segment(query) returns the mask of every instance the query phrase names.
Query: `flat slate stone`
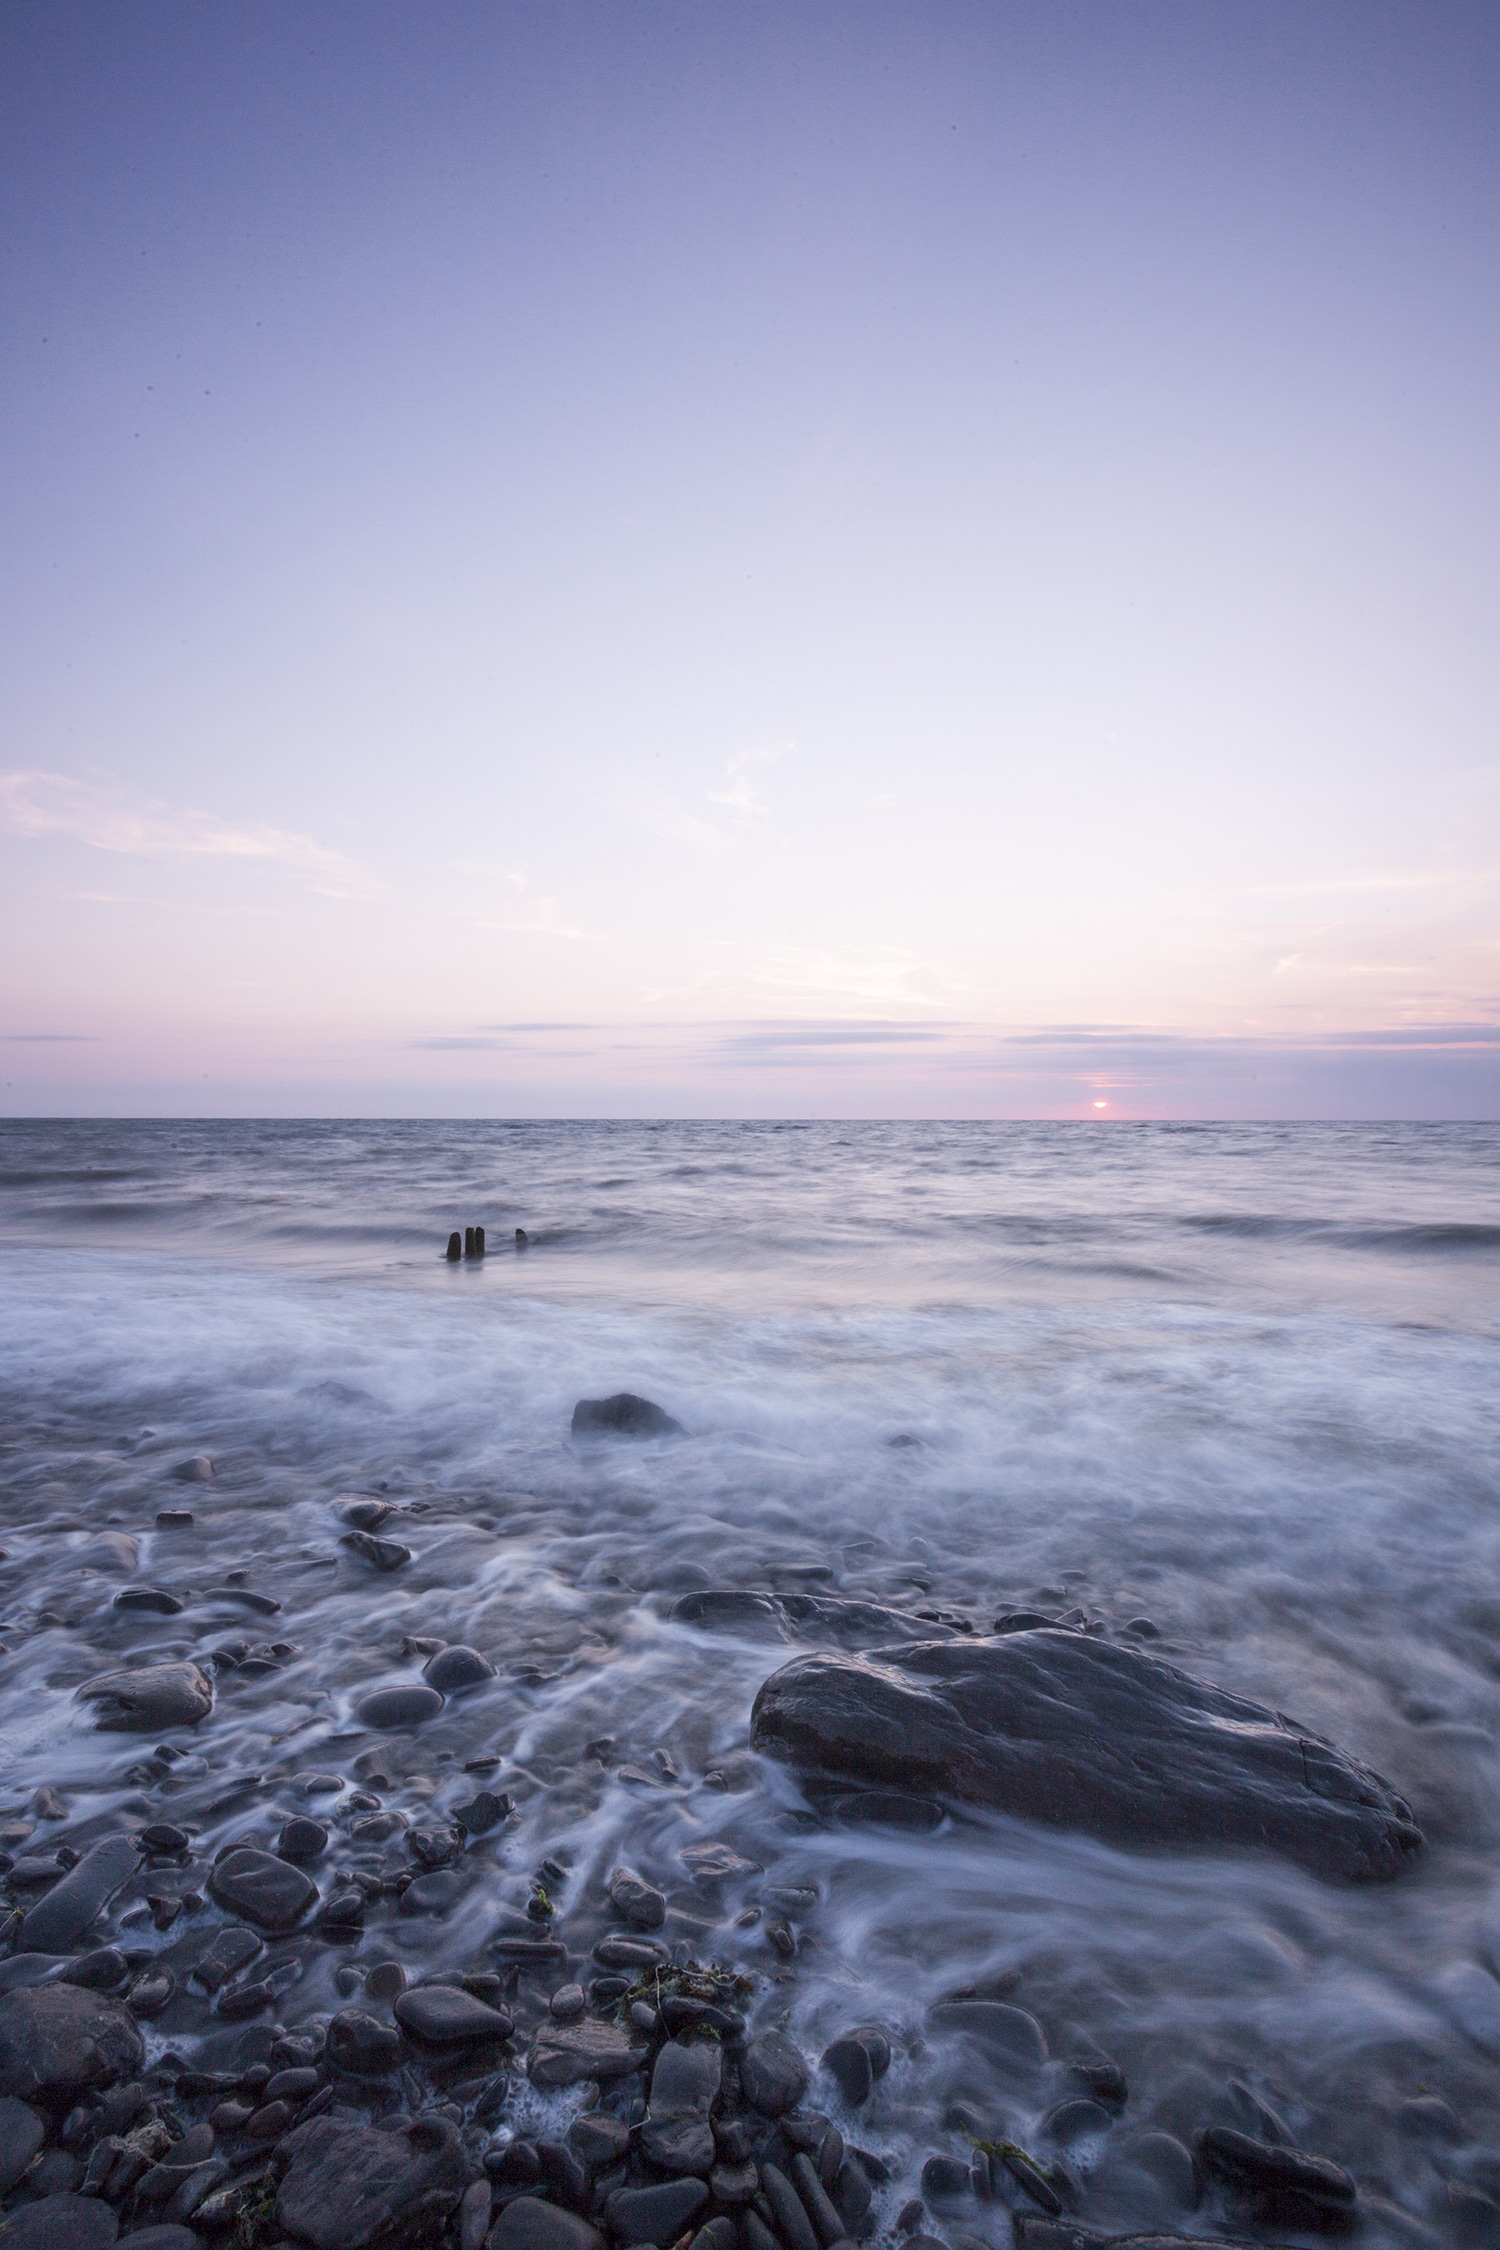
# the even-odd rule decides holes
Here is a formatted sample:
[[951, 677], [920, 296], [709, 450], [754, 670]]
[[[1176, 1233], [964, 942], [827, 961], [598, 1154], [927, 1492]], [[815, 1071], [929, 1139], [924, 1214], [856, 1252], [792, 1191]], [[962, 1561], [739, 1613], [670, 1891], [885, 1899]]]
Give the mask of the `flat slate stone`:
[[279, 2156], [289, 2160], [275, 2203], [276, 2225], [313, 2250], [369, 2250], [374, 2243], [434, 2241], [469, 2183], [469, 2168], [456, 2128], [448, 2118], [429, 2112], [402, 2131], [382, 2131], [348, 2120], [320, 2117], [294, 2129], [280, 2143]]
[[443, 1707], [443, 1695], [430, 1686], [411, 1684], [377, 1690], [363, 1697], [357, 1705], [355, 1715], [362, 1724], [379, 1730], [418, 1725], [435, 1716]]
[[673, 1605], [671, 1617], [698, 1630], [728, 1631], [744, 1637], [784, 1641], [831, 1641], [850, 1648], [882, 1646], [901, 1640], [926, 1642], [948, 1636], [953, 1630], [879, 1604], [831, 1596], [791, 1594], [776, 1596], [735, 1588], [711, 1588], [683, 1593]]
[[77, 1863], [23, 1919], [17, 1943], [27, 1950], [62, 1952], [75, 1945], [116, 1891], [141, 1864], [133, 1837], [119, 1835], [106, 1837], [90, 1848]]
[[1388, 1878], [1410, 1865], [1423, 1844], [1408, 1807], [1381, 1777], [1273, 1711], [1205, 1683], [1143, 1652], [1058, 1628], [876, 1649], [865, 1655], [812, 1654], [792, 1661], [763, 1683], [752, 1710], [753, 1746], [809, 1772], [939, 1795], [1138, 1847], [1251, 1846], [1274, 1851], [1322, 1876], [1358, 1882]]
[[273, 1855], [253, 1847], [243, 1846], [230, 1851], [216, 1863], [209, 1878], [209, 1889], [221, 1905], [261, 1928], [278, 1933], [294, 1927], [318, 1899], [317, 1886], [295, 1866]]
[[506, 2205], [489, 2232], [487, 2250], [604, 2250], [604, 2237], [584, 2219], [574, 2213], [534, 2197], [520, 2195]]
[[37, 2098], [54, 2103], [112, 2084], [140, 2069], [145, 2052], [141, 2034], [129, 2010], [118, 2001], [77, 1986], [57, 1983], [13, 1991], [0, 1998], [0, 2093], [28, 2101]]
[[[1164, 2233], [1146, 2233], [1109, 2237], [1082, 2227], [1066, 2217], [1054, 2218], [1023, 2211], [1015, 2213], [1012, 2220], [1017, 2250], [1100, 2250], [1107, 2244], [1110, 2250], [1198, 2250], [1206, 2238]], [[1214, 2250], [1267, 2250], [1266, 2244], [1215, 2235], [1212, 2239]]]
[[179, 1726], [196, 1725], [211, 1712], [215, 1694], [210, 1676], [195, 1663], [182, 1661], [105, 1674], [81, 1685], [75, 1699], [95, 1705], [96, 1724], [101, 1730], [160, 1733]]
[[21, 2207], [0, 2223], [0, 2250], [103, 2250], [117, 2240], [119, 2223], [116, 2212], [103, 2200], [71, 2193], [50, 2196]]
[[436, 2048], [457, 2047], [482, 2042], [498, 2042], [508, 2039], [514, 2029], [512, 2019], [464, 1990], [440, 1985], [411, 1987], [396, 1999], [393, 2012], [399, 2027], [420, 2045]]
[[550, 2090], [589, 2081], [607, 2081], [638, 2069], [645, 2057], [645, 2046], [631, 2039], [619, 2025], [592, 2019], [569, 2022], [546, 2019], [537, 2028], [527, 2060], [528, 2074], [534, 2084]]
[[361, 2010], [347, 2009], [334, 2015], [328, 2025], [327, 2052], [330, 2062], [336, 2067], [360, 2077], [382, 2078], [392, 2074], [401, 2066], [403, 2051], [400, 2036], [393, 2027]]

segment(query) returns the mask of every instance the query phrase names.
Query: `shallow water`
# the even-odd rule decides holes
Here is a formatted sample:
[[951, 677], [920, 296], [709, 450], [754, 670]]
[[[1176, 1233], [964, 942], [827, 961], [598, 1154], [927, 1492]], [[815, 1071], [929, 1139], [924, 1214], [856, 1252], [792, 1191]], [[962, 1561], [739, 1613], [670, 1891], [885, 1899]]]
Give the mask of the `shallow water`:
[[[1488, 2219], [1451, 2190], [1499, 2188], [1500, 1740], [1500, 1128], [1484, 1127], [208, 1124], [11, 1123], [0, 1128], [0, 1395], [6, 1480], [0, 1572], [0, 1818], [52, 1782], [71, 1800], [58, 1840], [148, 1804], [196, 1827], [198, 1856], [306, 1808], [297, 1774], [333, 1770], [410, 1814], [473, 1794], [463, 1761], [494, 1753], [519, 1815], [467, 1855], [468, 1886], [443, 1920], [374, 1912], [356, 1954], [305, 1938], [278, 1945], [285, 2022], [335, 2005], [334, 1966], [394, 1955], [426, 1968], [483, 1964], [498, 1911], [522, 1906], [542, 1858], [565, 1864], [557, 1932], [578, 1956], [605, 1925], [601, 1880], [623, 1858], [669, 1891], [669, 1936], [758, 1974], [758, 2021], [784, 2021], [809, 2054], [849, 2023], [879, 2020], [898, 2033], [896, 2063], [855, 2122], [825, 2079], [810, 2097], [895, 2170], [879, 2209], [890, 2220], [931, 2152], [965, 2147], [941, 2118], [958, 2090], [1031, 2146], [1080, 2044], [1106, 2048], [1131, 2082], [1125, 2116], [1073, 2153], [1086, 2224], [1215, 2229], [1221, 2210], [1183, 2207], [1129, 2152], [1144, 2130], [1256, 2123], [1258, 2098], [1298, 2142], [1357, 2171], [1370, 2242], [1456, 2241]], [[745, 1753], [753, 1692], [791, 1649], [690, 1630], [669, 1616], [676, 1593], [705, 1584], [827, 1590], [989, 1621], [1021, 1604], [1158, 1629], [1154, 1650], [1331, 1736], [1408, 1796], [1430, 1840], [1421, 1868], [1392, 1887], [1344, 1892], [1267, 1858], [1137, 1854], [1004, 1819], [948, 1819], [934, 1835], [828, 1825], [785, 1771]], [[166, 1795], [127, 1777], [151, 1745], [90, 1731], [72, 1690], [105, 1668], [246, 1644]], [[500, 1674], [411, 1735], [373, 1736], [352, 1717], [359, 1693], [421, 1676], [406, 1635], [474, 1643]], [[932, 2000], [989, 1984], [1038, 2017], [1056, 2061], [1010, 2077], [923, 2022]], [[658, 1400], [687, 1426], [678, 1441], [574, 1445], [573, 1401], [626, 1387]], [[414, 1560], [384, 1577], [338, 1544], [346, 1495], [383, 1493]], [[759, 1870], [705, 1886], [679, 1854], [719, 1837]], [[186, 1601], [175, 1617], [114, 1610], [123, 1583], [165, 1586]], [[157, 2023], [156, 2041], [188, 2053], [203, 2017], [185, 1994]], [[481, 1265], [444, 1262], [448, 1230], [482, 1222], [492, 1249]], [[231, 1570], [283, 1604], [274, 1619], [247, 1614], [224, 1584]], [[951, 2219], [1006, 2244], [1002, 2202]], [[212, 1482], [176, 1482], [175, 1464], [210, 1455]], [[785, 1915], [798, 1949], [784, 1960], [765, 1932]], [[191, 1508], [191, 1530], [156, 1530], [160, 1507]], [[148, 1923], [131, 1942], [184, 1949]], [[198, 1951], [219, 1914], [191, 1916]]]

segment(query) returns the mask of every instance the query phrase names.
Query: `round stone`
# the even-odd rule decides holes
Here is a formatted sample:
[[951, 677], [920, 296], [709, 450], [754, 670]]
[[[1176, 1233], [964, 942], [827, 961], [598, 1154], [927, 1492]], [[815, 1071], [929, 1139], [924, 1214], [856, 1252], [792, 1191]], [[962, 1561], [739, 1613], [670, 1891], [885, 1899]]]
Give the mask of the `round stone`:
[[372, 1728], [387, 1729], [416, 1726], [434, 1717], [443, 1707], [443, 1696], [432, 1687], [412, 1684], [376, 1690], [362, 1698], [356, 1707], [356, 1716], [361, 1724]]

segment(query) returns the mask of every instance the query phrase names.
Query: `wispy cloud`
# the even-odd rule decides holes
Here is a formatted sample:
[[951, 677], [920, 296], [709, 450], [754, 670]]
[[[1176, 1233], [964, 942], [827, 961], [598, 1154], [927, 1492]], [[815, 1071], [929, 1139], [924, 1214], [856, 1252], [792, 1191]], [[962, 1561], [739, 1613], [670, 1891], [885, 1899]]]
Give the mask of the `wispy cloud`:
[[8, 1043], [33, 1044], [57, 1044], [98, 1043], [98, 1035], [42, 1033], [12, 1033], [0, 1035], [0, 1039]]
[[726, 807], [743, 828], [757, 828], [769, 818], [770, 807], [755, 795], [751, 777], [754, 770], [788, 755], [795, 745], [789, 744], [747, 750], [730, 757], [726, 763], [727, 786], [723, 791], [707, 793], [707, 802]]
[[578, 924], [565, 904], [554, 895], [537, 892], [526, 866], [501, 866], [461, 861], [454, 863], [457, 871], [467, 878], [498, 882], [506, 894], [496, 912], [471, 916], [469, 926], [483, 931], [550, 936], [580, 941], [591, 941], [595, 934]]
[[62, 834], [97, 850], [141, 858], [208, 857], [266, 861], [283, 865], [306, 877], [314, 890], [331, 898], [369, 897], [378, 886], [373, 872], [306, 835], [259, 823], [232, 822], [197, 808], [172, 806], [159, 800], [132, 801], [102, 786], [43, 771], [19, 770], [0, 774], [0, 823], [22, 837]]

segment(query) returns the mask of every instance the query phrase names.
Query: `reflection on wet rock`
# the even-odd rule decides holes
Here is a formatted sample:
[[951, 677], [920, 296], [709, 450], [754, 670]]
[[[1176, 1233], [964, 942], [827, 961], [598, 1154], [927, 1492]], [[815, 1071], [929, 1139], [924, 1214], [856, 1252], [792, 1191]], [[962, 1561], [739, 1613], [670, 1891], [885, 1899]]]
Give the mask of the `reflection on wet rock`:
[[107, 1673], [84, 1683], [77, 1691], [77, 1699], [94, 1706], [96, 1724], [104, 1731], [154, 1732], [198, 1724], [213, 1709], [214, 1691], [210, 1677], [194, 1662], [148, 1665], [134, 1671]]

